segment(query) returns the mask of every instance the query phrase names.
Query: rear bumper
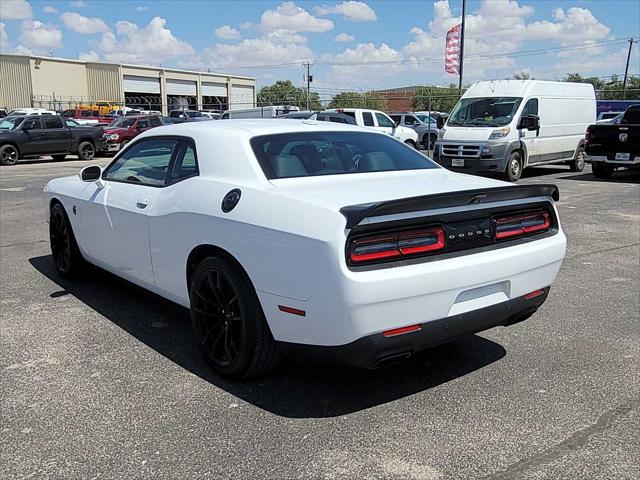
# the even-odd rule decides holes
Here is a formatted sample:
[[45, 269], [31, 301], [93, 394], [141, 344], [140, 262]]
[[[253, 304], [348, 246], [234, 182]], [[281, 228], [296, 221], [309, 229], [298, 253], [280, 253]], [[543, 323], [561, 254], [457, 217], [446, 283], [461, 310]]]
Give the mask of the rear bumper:
[[299, 360], [327, 364], [338, 364], [366, 368], [373, 368], [404, 359], [422, 350], [446, 343], [462, 336], [480, 332], [498, 326], [508, 326], [527, 319], [543, 304], [549, 294], [549, 287], [545, 287], [540, 295], [527, 300], [524, 296], [476, 310], [431, 321], [420, 324], [420, 330], [393, 336], [385, 337], [383, 333], [378, 333], [361, 338], [348, 344], [336, 346], [320, 346], [286, 342], [278, 342], [286, 355]]
[[598, 163], [609, 164], [613, 166], [622, 166], [620, 167], [629, 166], [640, 166], [640, 155], [630, 156], [630, 160], [626, 161], [617, 161], [612, 159], [605, 155], [589, 155], [585, 160], [586, 163], [592, 163], [590, 164]]

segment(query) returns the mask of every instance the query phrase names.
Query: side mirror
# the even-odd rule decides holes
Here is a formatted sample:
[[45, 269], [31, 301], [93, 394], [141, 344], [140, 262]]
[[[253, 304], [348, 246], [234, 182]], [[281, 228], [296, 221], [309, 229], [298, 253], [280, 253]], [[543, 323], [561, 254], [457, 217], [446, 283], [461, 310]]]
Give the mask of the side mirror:
[[443, 116], [439, 115], [436, 118], [436, 123], [437, 129], [441, 129], [443, 128], [445, 124], [445, 120], [446, 120]]
[[528, 115], [521, 117], [518, 127], [520, 129], [525, 129], [529, 131], [536, 131], [540, 129], [539, 117], [535, 115]]
[[102, 168], [96, 165], [92, 165], [83, 168], [79, 174], [80, 178], [83, 182], [92, 183], [96, 183], [99, 189], [104, 188], [105, 184], [101, 177], [102, 175]]

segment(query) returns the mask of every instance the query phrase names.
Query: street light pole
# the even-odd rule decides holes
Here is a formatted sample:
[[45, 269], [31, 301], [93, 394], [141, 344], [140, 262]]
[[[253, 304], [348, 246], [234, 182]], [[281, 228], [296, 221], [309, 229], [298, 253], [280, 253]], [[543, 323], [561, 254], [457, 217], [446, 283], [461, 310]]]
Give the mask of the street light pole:
[[463, 70], [464, 51], [465, 35], [465, 22], [466, 4], [466, 0], [462, 0], [462, 15], [460, 37], [459, 65], [459, 86], [458, 84], [459, 92], [459, 96], [463, 95], [462, 94]]
[[623, 99], [626, 99], [626, 83], [627, 85], [628, 72], [630, 60], [632, 48], [633, 43], [637, 43], [637, 41], [632, 38], [631, 38], [627, 41], [629, 42], [629, 46], [624, 76], [623, 83]]

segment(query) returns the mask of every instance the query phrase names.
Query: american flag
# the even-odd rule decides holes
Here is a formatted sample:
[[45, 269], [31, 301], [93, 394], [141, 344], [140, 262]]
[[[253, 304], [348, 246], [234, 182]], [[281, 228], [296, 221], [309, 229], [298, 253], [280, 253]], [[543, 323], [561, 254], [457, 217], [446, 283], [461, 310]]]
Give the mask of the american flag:
[[446, 34], [445, 59], [445, 72], [452, 74], [459, 75], [460, 46], [461, 24], [453, 26]]

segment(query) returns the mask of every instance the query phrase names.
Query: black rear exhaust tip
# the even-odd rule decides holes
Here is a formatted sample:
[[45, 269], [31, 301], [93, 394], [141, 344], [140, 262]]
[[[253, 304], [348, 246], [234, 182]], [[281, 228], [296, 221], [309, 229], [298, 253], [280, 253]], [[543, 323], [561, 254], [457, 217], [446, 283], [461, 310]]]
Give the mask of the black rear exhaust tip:
[[374, 369], [386, 367], [392, 365], [403, 362], [411, 356], [413, 352], [407, 351], [408, 352], [403, 352], [385, 356], [375, 361], [371, 367]]

